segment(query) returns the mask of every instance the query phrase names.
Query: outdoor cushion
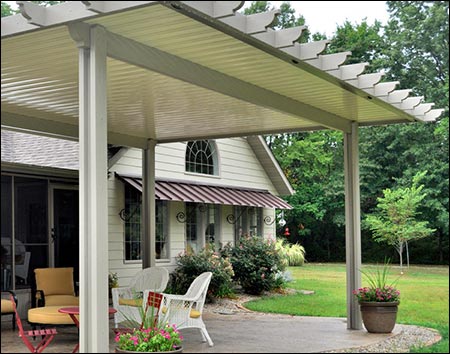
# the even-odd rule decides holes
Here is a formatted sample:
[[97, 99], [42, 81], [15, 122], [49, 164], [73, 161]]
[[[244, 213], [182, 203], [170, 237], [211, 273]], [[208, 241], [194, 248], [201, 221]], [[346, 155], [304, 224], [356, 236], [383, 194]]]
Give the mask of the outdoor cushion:
[[47, 296], [46, 294], [45, 299], [45, 306], [60, 306], [58, 307], [67, 306], [79, 306], [79, 298], [75, 296], [69, 295], [51, 295]]
[[44, 306], [46, 307], [33, 308], [28, 310], [28, 321], [31, 323], [43, 324], [62, 325], [74, 325], [74, 323], [70, 316], [66, 314], [58, 312], [58, 310], [62, 306]]
[[[189, 317], [194, 318], [199, 318], [201, 315], [202, 314], [198, 311], [193, 309], [190, 312]], [[161, 311], [162, 311], [163, 314], [166, 314], [167, 310], [167, 307], [163, 307]]]
[[36, 282], [37, 286], [37, 290], [43, 290], [47, 302], [47, 295], [75, 295], [73, 273], [73, 267], [63, 267], [61, 268], [43, 268], [35, 269]]
[[134, 299], [120, 298], [119, 296], [119, 305], [124, 305], [128, 306], [141, 307], [142, 305], [142, 298], [140, 299]]
[[3, 314], [10, 313], [14, 313], [14, 309], [12, 304], [10, 300], [8, 299], [1, 299], [1, 313]]

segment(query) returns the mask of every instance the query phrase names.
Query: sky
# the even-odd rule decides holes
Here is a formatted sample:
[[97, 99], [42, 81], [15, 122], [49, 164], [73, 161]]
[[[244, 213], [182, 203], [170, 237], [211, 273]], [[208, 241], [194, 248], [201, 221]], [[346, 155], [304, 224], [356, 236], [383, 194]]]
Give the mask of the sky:
[[[295, 9], [297, 16], [302, 15], [305, 19], [307, 25], [311, 33], [325, 33], [328, 38], [331, 37], [337, 26], [342, 24], [347, 20], [354, 24], [359, 23], [366, 17], [369, 24], [373, 24], [375, 19], [379, 20], [384, 24], [389, 20], [385, 1], [290, 1], [291, 6]], [[271, 4], [278, 9], [283, 1], [270, 1]], [[9, 3], [16, 7], [15, 1], [6, 1]], [[252, 1], [246, 1], [245, 7], [250, 5]]]
[[[337, 26], [342, 24], [347, 20], [354, 24], [361, 23], [364, 18], [367, 18], [368, 24], [372, 25], [376, 19], [383, 23], [381, 24], [386, 24], [389, 16], [388, 15], [386, 3], [383, 1], [290, 1], [291, 7], [295, 9], [297, 16], [302, 15], [305, 19], [305, 23], [308, 27], [311, 33], [325, 33], [328, 38], [331, 37]], [[283, 1], [269, 1], [274, 7], [279, 8]], [[249, 6], [252, 1], [247, 1], [244, 6]]]

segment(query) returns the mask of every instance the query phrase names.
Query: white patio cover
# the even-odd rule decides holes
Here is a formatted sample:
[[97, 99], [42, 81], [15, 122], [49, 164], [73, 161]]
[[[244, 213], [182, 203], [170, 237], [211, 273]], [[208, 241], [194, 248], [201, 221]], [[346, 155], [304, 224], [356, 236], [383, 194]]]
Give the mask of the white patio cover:
[[348, 328], [361, 327], [359, 309], [350, 292], [361, 283], [358, 271], [360, 263], [359, 186], [357, 136], [358, 126], [434, 120], [443, 112], [422, 101], [422, 97], [409, 97], [411, 90], [396, 90], [397, 82], [381, 82], [382, 73], [363, 74], [367, 63], [344, 65], [349, 53], [323, 54], [328, 41], [300, 44], [296, 42], [302, 31], [301, 27], [275, 31], [269, 28], [278, 11], [245, 16], [236, 12], [243, 5], [241, 1], [73, 1], [46, 8], [24, 1], [18, 1], [22, 13], [2, 19], [1, 86], [2, 126], [67, 137], [78, 137], [80, 142], [80, 351], [85, 352], [108, 352], [107, 304], [108, 238], [107, 232], [106, 143], [143, 148], [144, 229], [144, 248], [149, 251], [144, 260], [144, 267], [151, 261], [154, 243], [154, 147], [157, 143], [320, 129], [335, 129], [343, 132], [345, 141], [347, 283]]

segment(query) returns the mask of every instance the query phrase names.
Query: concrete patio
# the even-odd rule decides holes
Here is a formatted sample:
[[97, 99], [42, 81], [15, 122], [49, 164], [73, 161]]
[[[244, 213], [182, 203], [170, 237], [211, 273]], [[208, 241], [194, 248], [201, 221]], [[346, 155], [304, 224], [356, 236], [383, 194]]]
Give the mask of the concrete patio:
[[[214, 343], [214, 347], [209, 347], [207, 343], [201, 342], [201, 336], [199, 331], [195, 329], [181, 330], [184, 336], [183, 347], [183, 352], [188, 353], [272, 353], [281, 352], [310, 353], [346, 349], [375, 344], [398, 334], [402, 331], [402, 325], [396, 325], [393, 334], [370, 334], [364, 330], [347, 330], [346, 318], [338, 318], [308, 317], [254, 313], [242, 313], [228, 314], [206, 313], [204, 319], [209, 333]], [[54, 341], [46, 348], [45, 353], [71, 353], [78, 339], [76, 327], [60, 327]], [[11, 328], [11, 321], [5, 321], [4, 317], [1, 326], [1, 353], [25, 353], [29, 352], [18, 335], [17, 329], [13, 332]], [[115, 347], [112, 329], [110, 335], [110, 352], [114, 352]], [[110, 329], [114, 322], [110, 319]]]

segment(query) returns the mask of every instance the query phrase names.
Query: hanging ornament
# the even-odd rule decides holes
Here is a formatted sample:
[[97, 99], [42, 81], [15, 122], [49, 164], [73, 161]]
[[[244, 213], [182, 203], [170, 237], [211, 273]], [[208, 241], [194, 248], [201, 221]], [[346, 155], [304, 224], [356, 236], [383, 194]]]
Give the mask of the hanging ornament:
[[288, 236], [290, 235], [289, 229], [290, 228], [286, 227], [283, 235], [287, 237]]

